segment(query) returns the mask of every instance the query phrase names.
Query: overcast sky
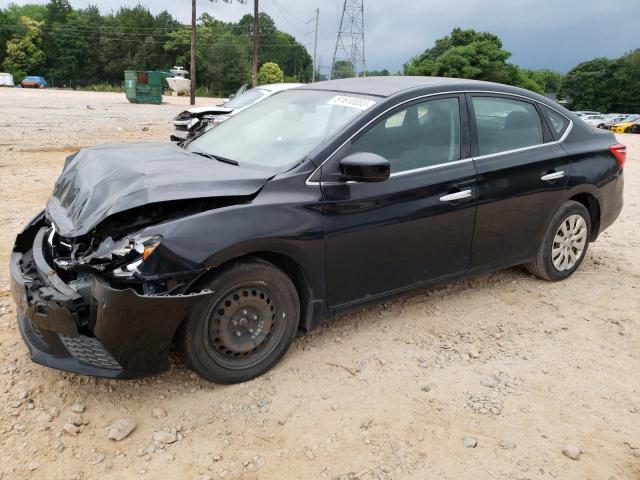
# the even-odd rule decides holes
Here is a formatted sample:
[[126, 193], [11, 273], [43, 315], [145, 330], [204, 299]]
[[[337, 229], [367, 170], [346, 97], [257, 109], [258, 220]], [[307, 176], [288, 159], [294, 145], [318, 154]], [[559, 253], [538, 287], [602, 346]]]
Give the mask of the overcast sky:
[[[409, 0], [364, 0], [367, 69], [401, 70], [403, 63], [433, 45], [434, 40], [445, 35], [457, 26], [496, 33], [502, 38], [505, 49], [512, 53], [511, 62], [526, 68], [548, 68], [565, 72], [578, 63], [599, 56], [614, 58], [634, 48], [640, 48], [640, 0], [453, 0], [449, 1]], [[313, 22], [305, 22], [313, 18], [315, 8], [320, 8], [318, 43], [319, 66], [329, 67], [334, 48], [343, 0], [260, 0], [260, 10], [269, 14], [275, 21], [278, 28], [292, 34], [312, 52]], [[73, 7], [83, 7], [91, 3], [99, 5], [104, 13], [124, 5], [131, 6], [142, 3], [154, 13], [166, 9], [175, 17], [186, 23], [190, 21], [190, 0], [71, 0]], [[245, 5], [198, 0], [199, 14], [205, 11], [217, 18], [228, 21], [235, 21], [245, 14], [252, 12], [252, 0]], [[27, 0], [13, 0], [18, 4], [35, 2]], [[0, 6], [5, 7], [11, 2], [0, 0]], [[45, 4], [47, 0], [35, 0]]]

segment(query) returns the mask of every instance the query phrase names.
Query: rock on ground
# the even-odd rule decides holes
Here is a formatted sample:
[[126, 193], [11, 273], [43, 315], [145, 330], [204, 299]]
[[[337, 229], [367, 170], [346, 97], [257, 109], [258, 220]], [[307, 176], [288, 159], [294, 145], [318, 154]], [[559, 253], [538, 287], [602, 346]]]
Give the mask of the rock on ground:
[[135, 421], [130, 418], [119, 418], [111, 423], [107, 428], [107, 438], [117, 441], [123, 440], [125, 438], [135, 429], [136, 425]]

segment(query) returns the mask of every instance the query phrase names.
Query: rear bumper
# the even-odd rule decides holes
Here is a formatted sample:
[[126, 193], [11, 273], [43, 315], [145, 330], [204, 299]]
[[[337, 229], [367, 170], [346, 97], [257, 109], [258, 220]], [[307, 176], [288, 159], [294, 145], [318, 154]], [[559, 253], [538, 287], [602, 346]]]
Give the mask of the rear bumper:
[[10, 275], [11, 291], [17, 307], [17, 319], [21, 334], [35, 363], [62, 370], [88, 375], [112, 378], [131, 378], [160, 372], [168, 368], [168, 355], [172, 340], [179, 325], [193, 309], [205, 308], [211, 291], [188, 295], [142, 295], [131, 289], [118, 289], [110, 287], [103, 279], [94, 276], [91, 280], [91, 294], [89, 300], [63, 281], [49, 265], [43, 252], [43, 237], [47, 227], [41, 214], [18, 236], [11, 256]]
[[607, 187], [602, 189], [602, 196], [600, 200], [602, 211], [601, 210], [600, 227], [598, 233], [599, 234], [614, 223], [621, 213], [623, 206], [624, 176], [624, 171], [622, 171], [616, 180], [610, 183]]

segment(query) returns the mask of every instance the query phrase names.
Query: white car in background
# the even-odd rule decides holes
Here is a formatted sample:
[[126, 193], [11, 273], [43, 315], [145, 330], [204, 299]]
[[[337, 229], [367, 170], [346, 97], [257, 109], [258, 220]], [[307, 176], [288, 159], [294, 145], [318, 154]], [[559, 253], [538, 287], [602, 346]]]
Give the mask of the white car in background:
[[584, 116], [597, 115], [601, 115], [601, 113], [596, 111], [574, 111], [573, 113], [582, 118], [586, 117]]
[[604, 115], [586, 115], [581, 117], [580, 118], [586, 123], [587, 123], [592, 126], [597, 127], [605, 123], [606, 119]]
[[228, 101], [219, 105], [213, 106], [194, 107], [186, 110], [177, 115], [173, 120], [175, 131], [170, 140], [181, 142], [189, 139], [206, 131], [243, 110], [263, 100], [276, 93], [303, 85], [300, 83], [274, 83], [255, 87], [237, 95]]

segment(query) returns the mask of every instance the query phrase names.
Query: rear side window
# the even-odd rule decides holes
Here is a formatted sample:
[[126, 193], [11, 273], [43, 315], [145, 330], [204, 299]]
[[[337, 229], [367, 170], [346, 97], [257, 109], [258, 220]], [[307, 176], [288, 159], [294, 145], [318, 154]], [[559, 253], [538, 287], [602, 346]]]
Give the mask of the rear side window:
[[566, 130], [569, 124], [569, 120], [565, 117], [554, 110], [544, 105], [541, 105], [541, 109], [544, 116], [556, 139], [561, 137]]
[[534, 106], [526, 102], [504, 98], [486, 97], [472, 97], [478, 136], [479, 155], [485, 155], [537, 145], [543, 143], [543, 136], [542, 121]]

